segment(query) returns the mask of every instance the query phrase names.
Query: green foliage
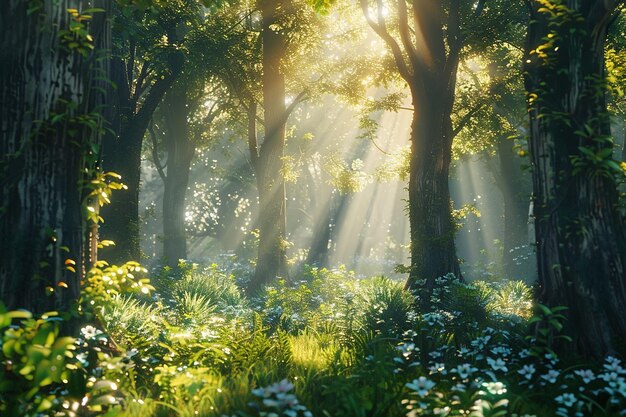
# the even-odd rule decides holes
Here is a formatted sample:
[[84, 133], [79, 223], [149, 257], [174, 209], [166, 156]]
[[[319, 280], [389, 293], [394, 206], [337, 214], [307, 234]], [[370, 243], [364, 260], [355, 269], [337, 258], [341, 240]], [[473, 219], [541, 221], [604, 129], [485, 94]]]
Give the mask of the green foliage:
[[328, 13], [330, 9], [335, 2], [335, 0], [308, 0], [309, 3], [313, 6], [316, 11], [323, 13]]
[[480, 218], [481, 214], [474, 204], [464, 204], [458, 209], [451, 209], [451, 215], [456, 225], [456, 229], [459, 230], [463, 227], [464, 223], [470, 216], [474, 216]]
[[553, 348], [558, 341], [562, 341], [571, 342], [572, 340], [569, 336], [561, 334], [563, 328], [563, 324], [566, 318], [561, 312], [567, 310], [567, 307], [561, 306], [550, 308], [542, 304], [537, 304], [537, 313], [530, 318], [529, 324], [534, 324], [534, 334], [526, 337], [532, 344], [530, 351], [532, 355], [539, 357], [546, 355], [556, 357], [556, 353], [554, 352]]
[[340, 194], [347, 194], [361, 191], [364, 187], [372, 181], [372, 178], [366, 173], [362, 171], [363, 165], [363, 161], [359, 159], [353, 159], [350, 163], [340, 160], [333, 156], [327, 159], [324, 167], [330, 178], [328, 183], [338, 190]]
[[[8, 415], [34, 415], [38, 413], [50, 413], [59, 408], [59, 404], [54, 404], [55, 394], [45, 390], [52, 385], [61, 386], [68, 383], [73, 371], [79, 369], [73, 354], [75, 348], [74, 339], [67, 337], [58, 337], [59, 330], [55, 314], [45, 315], [38, 319], [34, 319], [29, 312], [7, 312], [3, 305], [0, 305], [0, 328], [2, 332], [2, 351], [0, 359], [4, 369], [0, 386], [1, 410]], [[20, 319], [20, 325], [16, 327], [10, 326], [13, 319]]]
[[93, 17], [92, 13], [103, 12], [105, 10], [93, 8], [84, 10], [80, 12], [76, 9], [71, 8], [66, 10], [70, 16], [69, 27], [58, 31], [58, 35], [62, 45], [67, 51], [76, 52], [86, 58], [94, 48], [93, 37], [90, 35], [87, 23]]
[[154, 288], [150, 283], [150, 279], [140, 277], [148, 271], [145, 268], [141, 267], [139, 263], [132, 261], [119, 266], [115, 265], [110, 265], [105, 261], [98, 261], [88, 273], [85, 279], [83, 287], [82, 303], [95, 307], [103, 307], [105, 303], [110, 301], [118, 295], [128, 293], [140, 293], [146, 295], [150, 293]]
[[342, 317], [349, 321], [353, 316], [349, 312], [354, 301], [354, 292], [359, 284], [353, 273], [342, 267], [336, 270], [312, 268], [306, 267], [303, 276], [303, 280], [290, 284], [283, 280], [279, 281], [276, 285], [267, 288], [263, 306], [265, 319], [272, 328], [280, 328], [290, 332], [296, 332], [305, 328], [322, 330], [328, 326], [336, 325], [336, 318]]
[[89, 375], [89, 370], [81, 357], [84, 353], [82, 347], [76, 338], [60, 336], [60, 328], [64, 321], [57, 312], [49, 312], [35, 319], [28, 311], [8, 311], [0, 302], [0, 365], [2, 369], [0, 376], [0, 411], [2, 415], [30, 417], [57, 416], [74, 416], [100, 413], [118, 401], [111, 394], [116, 388], [115, 384]]
[[[99, 214], [99, 208], [110, 203], [110, 198], [112, 193], [117, 190], [125, 190], [128, 188], [125, 184], [118, 182], [122, 176], [113, 172], [102, 172], [98, 169], [91, 173], [93, 177], [83, 183], [82, 188], [86, 195], [83, 204], [85, 212], [85, 218], [94, 224], [102, 223], [104, 221]], [[98, 243], [105, 246], [102, 241]], [[113, 244], [111, 242], [106, 244]]]
[[410, 146], [407, 146], [402, 149], [387, 156], [384, 162], [379, 166], [374, 174], [375, 179], [380, 182], [386, 182], [398, 178], [403, 181], [407, 180], [409, 176], [410, 158]]
[[[1, 325], [23, 317], [23, 326], [6, 328], [2, 348], [12, 354], [18, 349], [7, 340], [19, 340], [27, 346], [45, 339], [42, 347], [61, 353], [59, 372], [38, 380], [36, 366], [24, 358], [12, 378], [22, 378], [19, 392], [50, 399], [50, 410], [61, 410], [58, 404], [72, 404], [72, 395], [54, 390], [79, 374], [77, 399], [87, 398], [87, 408], [110, 416], [161, 416], [165, 415], [221, 417], [286, 416], [388, 417], [402, 415], [446, 416], [569, 415], [570, 410], [587, 410], [585, 415], [610, 416], [626, 402], [625, 370], [617, 359], [609, 357], [603, 366], [561, 364], [552, 347], [569, 339], [561, 334], [563, 319], [562, 308], [537, 307], [537, 315], [530, 318], [531, 290], [522, 282], [464, 284], [451, 276], [438, 279], [430, 301], [429, 313], [419, 311], [419, 303], [399, 283], [385, 278], [359, 279], [345, 269], [333, 270], [306, 268], [297, 283], [280, 282], [258, 299], [245, 300], [234, 282], [234, 278], [217, 267], [182, 264], [175, 270], [165, 269], [156, 277], [154, 295], [150, 300], [127, 284], [105, 298], [93, 297], [105, 333], [86, 325], [79, 340], [57, 338], [54, 316], [36, 321], [23, 312], [1, 314]], [[125, 398], [117, 406], [111, 390], [118, 390]], [[100, 378], [86, 376], [97, 371]]]
[[[611, 138], [604, 138], [603, 142], [607, 143], [607, 145], [598, 147], [590, 147], [580, 146], [578, 149], [580, 153], [571, 157], [571, 161], [573, 168], [572, 174], [576, 175], [581, 174], [588, 175], [592, 177], [597, 176], [606, 178], [614, 181], [619, 184], [625, 181], [626, 171], [623, 164], [613, 158], [613, 142]], [[580, 135], [584, 137], [585, 133], [579, 132]]]
[[367, 280], [357, 297], [357, 320], [360, 332], [371, 332], [378, 336], [389, 338], [397, 337], [411, 328], [413, 324], [411, 318], [414, 314], [413, 307], [414, 299], [400, 284], [383, 277]]
[[222, 272], [215, 263], [201, 269], [197, 264], [181, 263], [176, 277], [166, 275], [158, 281], [159, 289], [164, 295], [179, 299], [186, 294], [193, 296], [198, 296], [205, 297], [208, 305], [216, 307], [220, 312], [224, 312], [235, 307], [244, 307], [245, 303], [240, 290], [236, 285], [234, 276]]
[[485, 295], [487, 301], [485, 307], [488, 312], [492, 314], [512, 317], [516, 316], [522, 318], [527, 319], [532, 316], [533, 306], [533, 293], [530, 287], [522, 281], [509, 281], [490, 283], [480, 281], [472, 283]]

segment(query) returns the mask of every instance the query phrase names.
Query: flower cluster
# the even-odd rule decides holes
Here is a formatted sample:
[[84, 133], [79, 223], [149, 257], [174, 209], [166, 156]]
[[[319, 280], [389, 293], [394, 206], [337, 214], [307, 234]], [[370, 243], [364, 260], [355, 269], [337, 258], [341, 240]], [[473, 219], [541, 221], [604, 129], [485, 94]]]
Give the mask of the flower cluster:
[[259, 417], [312, 417], [312, 413], [304, 406], [300, 404], [296, 396], [290, 392], [295, 387], [292, 383], [285, 379], [269, 386], [252, 390], [253, 395], [260, 398], [260, 403], [251, 403], [250, 406], [258, 411]]

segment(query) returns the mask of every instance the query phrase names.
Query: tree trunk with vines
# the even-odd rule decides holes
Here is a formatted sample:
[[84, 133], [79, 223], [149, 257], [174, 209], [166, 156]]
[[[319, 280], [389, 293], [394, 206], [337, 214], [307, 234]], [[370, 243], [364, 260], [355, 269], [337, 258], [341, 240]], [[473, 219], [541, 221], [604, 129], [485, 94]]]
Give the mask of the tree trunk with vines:
[[560, 350], [588, 357], [600, 358], [605, 355], [626, 351], [626, 235], [624, 224], [617, 207], [618, 197], [616, 177], [619, 168], [612, 159], [613, 142], [610, 136], [610, 122], [605, 100], [604, 77], [604, 51], [607, 28], [616, 10], [617, 3], [597, 0], [571, 0], [544, 2], [528, 0], [531, 18], [527, 39], [525, 66], [531, 126], [530, 147], [532, 161], [538, 266], [541, 288], [539, 296], [541, 302], [550, 306], [567, 306], [565, 333], [573, 337], [573, 346], [560, 345]]

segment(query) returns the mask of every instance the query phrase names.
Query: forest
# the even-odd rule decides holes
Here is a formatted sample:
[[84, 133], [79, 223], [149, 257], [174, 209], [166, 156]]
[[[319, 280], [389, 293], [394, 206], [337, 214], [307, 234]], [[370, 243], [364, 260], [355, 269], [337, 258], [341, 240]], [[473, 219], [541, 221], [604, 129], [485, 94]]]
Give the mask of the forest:
[[626, 0], [1, 0], [0, 5], [0, 417], [575, 417], [626, 416], [626, 63]]

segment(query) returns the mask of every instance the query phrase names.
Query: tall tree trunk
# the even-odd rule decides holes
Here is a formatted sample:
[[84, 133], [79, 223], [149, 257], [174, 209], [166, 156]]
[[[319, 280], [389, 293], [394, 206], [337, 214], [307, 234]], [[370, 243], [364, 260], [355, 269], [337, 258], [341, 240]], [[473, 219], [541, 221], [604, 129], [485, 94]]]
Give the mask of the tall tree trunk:
[[177, 267], [179, 259], [187, 259], [187, 247], [185, 225], [185, 198], [188, 185], [191, 162], [195, 152], [195, 147], [190, 137], [188, 122], [189, 109], [187, 95], [187, 87], [181, 84], [168, 92], [165, 99], [165, 107], [166, 133], [165, 137], [167, 154], [167, 174], [165, 178], [163, 201], [163, 255], [167, 264], [172, 267]]
[[262, 18], [263, 72], [262, 76], [265, 137], [259, 150], [257, 164], [257, 177], [260, 207], [259, 214], [259, 247], [255, 274], [249, 289], [250, 294], [258, 291], [277, 276], [287, 277], [286, 244], [286, 201], [285, 184], [282, 171], [285, 142], [285, 128], [287, 111], [285, 103], [285, 78], [281, 67], [285, 52], [286, 44], [285, 35], [274, 28], [278, 13], [285, 13], [285, 2], [281, 0], [269, 0], [260, 2]]
[[[54, 309], [67, 309], [79, 296], [85, 238], [85, 224], [82, 213], [83, 194], [80, 185], [87, 177], [87, 155], [97, 140], [97, 131], [80, 122], [81, 118], [95, 120], [95, 104], [101, 102], [90, 90], [94, 82], [90, 72], [96, 65], [93, 54], [86, 57], [62, 42], [58, 31], [68, 28], [72, 19], [68, 9], [81, 9], [81, 1], [62, 0], [57, 2], [43, 2], [38, 10], [31, 13], [27, 11], [29, 3], [16, 0], [6, 0], [0, 5], [0, 27], [3, 33], [0, 43], [0, 158], [0, 237], [0, 298], [11, 308], [24, 308], [39, 312]], [[109, 40], [105, 19], [98, 19], [97, 35]], [[99, 37], [94, 45], [104, 46]]]
[[[450, 273], [460, 276], [459, 262], [456, 255], [455, 240], [456, 227], [451, 214], [451, 203], [449, 185], [449, 174], [452, 140], [451, 107], [445, 105], [439, 97], [440, 91], [426, 91], [426, 94], [413, 91], [413, 105], [416, 110], [413, 115], [411, 138], [411, 151], [409, 185], [409, 214], [411, 245], [411, 269], [407, 287], [414, 289], [424, 289], [428, 295], [435, 286], [435, 279]], [[426, 302], [429, 296], [425, 295], [422, 301]]]
[[[573, 336], [575, 353], [600, 358], [606, 354], [624, 350], [626, 339], [626, 235], [623, 221], [617, 209], [618, 194], [609, 163], [612, 157], [612, 141], [603, 85], [600, 81], [604, 79], [604, 51], [606, 32], [617, 3], [597, 0], [565, 0], [559, 3], [568, 8], [554, 15], [544, 12], [539, 2], [528, 0], [531, 16], [526, 49], [526, 87], [529, 94], [530, 126], [530, 147], [533, 169], [538, 267], [541, 287], [540, 302], [552, 306], [567, 305], [565, 333]], [[590, 153], [600, 158], [600, 162], [591, 158]]]
[[[464, 45], [465, 37], [461, 29], [460, 8], [461, 2], [451, 2], [448, 6], [437, 0], [412, 0], [410, 10], [405, 0], [398, 0], [396, 4], [399, 41], [389, 32], [382, 3], [376, 2], [372, 9], [368, 0], [360, 0], [362, 10], [370, 26], [385, 42], [391, 50], [399, 73], [411, 90], [413, 109], [409, 185], [409, 214], [411, 245], [411, 268], [406, 285], [408, 289], [421, 291], [422, 308], [428, 308], [429, 295], [435, 285], [436, 278], [451, 273], [461, 277], [455, 246], [455, 225], [452, 218], [449, 186], [448, 181], [452, 141], [457, 132], [452, 126], [451, 117], [456, 91], [456, 80], [460, 52]], [[483, 9], [481, 1], [474, 12], [478, 18]]]
[[323, 211], [325, 214], [321, 215], [315, 224], [313, 230], [313, 237], [305, 264], [318, 267], [329, 267], [329, 245], [332, 237], [333, 223], [339, 209], [346, 197], [341, 194], [339, 203], [335, 203], [333, 194], [331, 194], [329, 199], [324, 204]]
[[330, 201], [326, 208], [329, 215], [324, 215], [322, 219], [314, 230], [314, 237], [307, 256], [306, 263], [308, 265], [324, 268], [329, 266], [329, 246], [331, 235], [332, 207]]

